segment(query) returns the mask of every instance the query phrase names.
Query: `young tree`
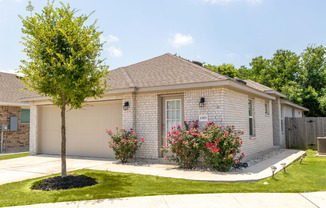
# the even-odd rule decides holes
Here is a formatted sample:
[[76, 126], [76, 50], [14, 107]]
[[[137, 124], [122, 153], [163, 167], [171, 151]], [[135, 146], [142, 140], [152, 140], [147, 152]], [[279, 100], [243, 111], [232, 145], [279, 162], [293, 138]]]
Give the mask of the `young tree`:
[[40, 94], [46, 96], [51, 97], [53, 104], [61, 108], [61, 169], [62, 177], [66, 177], [66, 134], [65, 115], [67, 105], [72, 109], [78, 109], [82, 108], [86, 98], [91, 97], [99, 97], [107, 90], [107, 85], [104, 78], [108, 73], [108, 66], [103, 64], [103, 60], [99, 58], [104, 43], [100, 43], [100, 36], [102, 32], [97, 31], [96, 21], [89, 26], [85, 25], [91, 14], [77, 16], [77, 10], [70, 7], [69, 4], [65, 5], [60, 2], [61, 6], [56, 8], [53, 6], [54, 0], [51, 5], [49, 1], [40, 14], [36, 14], [32, 17], [24, 17], [20, 16], [23, 24], [22, 31], [24, 35], [22, 43], [25, 46], [24, 51], [29, 59], [22, 60], [19, 71], [25, 75], [23, 81], [29, 89], [33, 89]]

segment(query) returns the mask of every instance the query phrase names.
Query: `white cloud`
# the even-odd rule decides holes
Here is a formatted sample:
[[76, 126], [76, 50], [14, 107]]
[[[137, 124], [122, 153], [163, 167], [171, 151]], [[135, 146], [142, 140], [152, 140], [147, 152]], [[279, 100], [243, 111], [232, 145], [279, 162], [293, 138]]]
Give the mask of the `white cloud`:
[[178, 48], [182, 46], [188, 45], [193, 43], [193, 39], [191, 35], [185, 35], [180, 33], [176, 33], [170, 41], [171, 42], [173, 46]]
[[105, 42], [103, 41], [110, 43], [119, 41], [119, 38], [116, 36], [110, 34], [107, 36], [101, 35], [100, 38], [101, 42]]
[[262, 3], [263, 0], [204, 0], [204, 2], [207, 2], [213, 4], [224, 4], [238, 2], [243, 2], [251, 4], [258, 4]]
[[113, 46], [110, 46], [110, 47], [106, 49], [109, 53], [110, 56], [116, 58], [118, 58], [122, 56], [123, 55], [122, 50]]

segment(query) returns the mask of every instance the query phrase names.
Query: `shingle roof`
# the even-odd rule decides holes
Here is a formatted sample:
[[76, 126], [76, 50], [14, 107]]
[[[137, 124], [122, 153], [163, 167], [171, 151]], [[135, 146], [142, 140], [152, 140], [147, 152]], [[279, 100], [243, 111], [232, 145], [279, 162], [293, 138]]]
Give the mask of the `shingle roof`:
[[257, 90], [262, 92], [269, 91], [275, 91], [271, 88], [266, 86], [251, 80], [244, 80], [246, 83], [246, 85]]
[[19, 91], [25, 87], [25, 86], [17, 76], [18, 75], [8, 73], [0, 72], [0, 102], [3, 103], [21, 103], [20, 98], [30, 97], [34, 97], [39, 95], [35, 92], [33, 92], [25, 90]]
[[189, 84], [194, 83], [211, 82], [231, 79], [228, 77], [217, 73], [191, 62], [184, 59], [168, 53], [142, 62], [141, 62], [128, 66], [115, 69], [115, 70], [110, 71], [109, 79], [108, 84], [109, 83], [112, 89], [119, 89], [135, 87], [139, 88], [146, 87], [166, 86], [170, 85]]

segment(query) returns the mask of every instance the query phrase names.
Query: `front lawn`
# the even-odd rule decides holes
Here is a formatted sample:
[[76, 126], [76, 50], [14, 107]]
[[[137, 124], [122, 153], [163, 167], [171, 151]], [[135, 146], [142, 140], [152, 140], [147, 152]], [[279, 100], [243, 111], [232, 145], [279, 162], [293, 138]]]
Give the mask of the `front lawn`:
[[133, 174], [111, 172], [90, 170], [85, 169], [71, 172], [70, 174], [81, 175], [81, 174], [95, 178], [100, 182], [97, 185], [76, 189], [61, 191], [44, 191], [30, 190], [30, 186], [41, 179], [32, 179], [14, 183], [6, 184], [0, 186], [0, 206], [9, 206], [57, 202], [100, 199], [139, 196], [185, 194], [220, 193], [257, 192], [299, 192], [326, 191], [326, 158], [315, 157], [316, 151], [307, 151], [307, 156], [300, 165], [298, 160], [286, 169], [287, 173], [280, 172], [276, 174], [275, 179], [269, 178], [258, 182], [242, 183], [218, 183], [195, 181]]
[[1, 155], [0, 156], [0, 160], [14, 159], [15, 158], [24, 157], [29, 156], [29, 153], [18, 153], [16, 154]]

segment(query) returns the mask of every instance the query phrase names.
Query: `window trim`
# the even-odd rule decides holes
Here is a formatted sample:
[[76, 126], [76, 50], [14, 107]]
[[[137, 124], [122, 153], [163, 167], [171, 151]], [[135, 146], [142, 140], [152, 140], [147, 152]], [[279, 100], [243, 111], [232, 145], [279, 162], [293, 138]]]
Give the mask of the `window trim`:
[[[254, 114], [254, 110], [253, 112], [254, 107], [253, 103], [253, 99], [249, 98], [248, 101], [248, 113], [249, 129], [249, 136], [251, 137], [255, 137], [255, 130], [254, 125], [255, 127], [254, 122], [255, 124]], [[251, 116], [250, 113], [250, 106], [251, 108]], [[251, 122], [250, 124], [250, 120], [251, 118]], [[251, 103], [251, 107], [250, 105]]]
[[265, 116], [269, 116], [270, 114], [270, 102], [265, 102]]
[[281, 106], [280, 115], [281, 113], [281, 132], [284, 133], [285, 133], [285, 129], [284, 116], [284, 108], [285, 107]]

